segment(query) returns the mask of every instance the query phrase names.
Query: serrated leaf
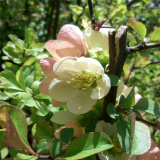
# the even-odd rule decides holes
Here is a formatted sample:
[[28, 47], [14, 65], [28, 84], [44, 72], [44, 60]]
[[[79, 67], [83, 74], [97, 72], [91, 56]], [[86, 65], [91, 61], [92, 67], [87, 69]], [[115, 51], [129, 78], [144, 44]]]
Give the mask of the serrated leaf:
[[32, 149], [29, 144], [27, 140], [27, 124], [23, 111], [16, 107], [11, 105], [4, 105], [0, 107], [2, 110], [2, 108], [6, 108], [7, 109], [6, 118], [6, 134], [5, 141], [6, 145], [12, 148], [19, 149], [24, 149], [28, 151], [30, 153], [34, 155], [36, 155], [36, 154]]
[[61, 152], [63, 144], [62, 146], [62, 144], [61, 140], [57, 139], [54, 139], [51, 144], [50, 151], [51, 157], [55, 157], [55, 156], [59, 155], [60, 151]]
[[133, 18], [129, 18], [129, 26], [133, 28], [138, 34], [142, 39], [144, 39], [146, 35], [146, 28], [144, 24], [140, 22], [139, 22], [135, 19]]
[[34, 138], [38, 141], [43, 140], [41, 139], [46, 139], [50, 141], [54, 138], [54, 130], [52, 126], [51, 126], [43, 120], [39, 120], [37, 123], [35, 123], [32, 129], [32, 134]]
[[106, 134], [100, 133], [89, 133], [75, 139], [69, 146], [65, 153], [58, 159], [66, 159], [72, 160], [84, 158], [97, 153], [108, 149], [112, 147], [114, 147], [113, 146], [110, 139]]
[[38, 157], [27, 155], [19, 153], [18, 153], [16, 157], [15, 156], [14, 160], [37, 160], [38, 158]]
[[135, 100], [134, 89], [133, 87], [132, 89], [126, 98], [125, 98], [123, 102], [119, 104], [121, 107], [126, 108], [131, 108], [134, 104]]
[[72, 128], [65, 128], [61, 130], [60, 133], [60, 138], [64, 143], [68, 144], [71, 140], [73, 137], [74, 133], [74, 129]]
[[151, 35], [151, 37], [150, 41], [160, 41], [160, 28], [156, 28]]
[[115, 75], [108, 75], [110, 79], [111, 83], [112, 86], [116, 86], [120, 84], [120, 80], [119, 77], [118, 77]]
[[131, 150], [131, 152], [133, 155], [137, 155], [142, 154], [146, 152], [150, 149], [151, 143], [150, 131], [148, 127], [149, 126], [147, 126], [144, 124], [140, 122], [136, 121], [135, 124], [135, 129], [133, 139]]
[[110, 103], [107, 107], [107, 112], [110, 117], [115, 119], [115, 118], [119, 116], [118, 112], [117, 111], [112, 103]]
[[121, 147], [125, 150], [126, 154], [129, 154], [130, 152], [130, 127], [129, 122], [128, 122], [120, 117], [119, 117], [117, 122], [117, 126], [118, 136]]
[[143, 98], [139, 100], [135, 106], [133, 106], [133, 109], [137, 111], [139, 110], [142, 111], [155, 115], [159, 117], [160, 117], [160, 107], [157, 103], [152, 100], [144, 98]]
[[5, 81], [9, 84], [15, 87], [16, 87], [16, 88], [21, 90], [21, 87], [17, 81], [15, 75], [8, 71], [2, 71], [0, 74], [0, 75], [3, 79]]

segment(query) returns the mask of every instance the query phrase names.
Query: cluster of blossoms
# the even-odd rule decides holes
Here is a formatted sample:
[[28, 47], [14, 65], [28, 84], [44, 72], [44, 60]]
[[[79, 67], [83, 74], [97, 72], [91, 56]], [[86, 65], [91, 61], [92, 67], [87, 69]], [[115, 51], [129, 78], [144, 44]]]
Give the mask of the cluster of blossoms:
[[[88, 112], [96, 104], [97, 100], [103, 98], [109, 91], [111, 86], [109, 77], [104, 73], [104, 69], [99, 61], [95, 59], [87, 57], [89, 53], [96, 53], [101, 50], [108, 57], [108, 29], [97, 32], [91, 29], [91, 27], [87, 27], [84, 34], [80, 30], [79, 28], [73, 25], [64, 25], [61, 29], [58, 35], [58, 40], [50, 40], [45, 44], [46, 48], [51, 54], [53, 58], [49, 57], [41, 60], [41, 66], [42, 70], [47, 77], [40, 85], [39, 89], [41, 93], [48, 95], [52, 98], [52, 102], [53, 106], [61, 106], [66, 104], [69, 111], [75, 114], [82, 114]], [[95, 40], [94, 36], [99, 37], [100, 41]], [[102, 53], [98, 55], [103, 55]], [[101, 59], [105, 59], [104, 57]]]
[[[49, 95], [52, 99], [52, 103], [54, 107], [62, 106], [66, 109], [60, 112], [56, 112], [50, 120], [58, 124], [64, 125], [56, 130], [55, 135], [58, 139], [61, 129], [66, 128], [74, 128], [74, 137], [78, 137], [84, 134], [83, 128], [78, 126], [77, 117], [81, 114], [89, 112], [96, 103], [98, 99], [102, 99], [103, 97], [107, 95], [110, 89], [111, 85], [109, 77], [104, 73], [104, 68], [107, 63], [109, 55], [108, 38], [108, 33], [110, 29], [100, 29], [98, 32], [91, 29], [91, 27], [86, 27], [85, 31], [86, 32], [82, 33], [79, 28], [73, 25], [64, 25], [61, 29], [58, 35], [58, 40], [50, 40], [45, 44], [46, 48], [51, 54], [53, 58], [49, 57], [41, 60], [41, 68], [43, 72], [47, 78], [43, 80], [39, 87], [40, 92], [44, 94]], [[97, 154], [101, 160], [107, 160], [105, 159], [114, 160], [128, 159], [135, 160], [149, 160], [158, 158], [159, 150], [155, 143], [152, 141], [151, 147], [149, 151], [142, 155], [136, 156], [127, 155], [118, 148], [113, 148], [118, 151], [115, 155], [111, 154], [107, 151], [101, 152]], [[117, 137], [116, 124], [112, 125], [101, 121], [97, 125], [95, 131], [98, 132], [103, 132], [112, 137], [114, 144], [114, 140], [117, 141]], [[122, 94], [126, 98], [132, 89], [132, 87], [127, 87], [122, 82], [118, 87], [117, 98], [117, 104]], [[138, 91], [135, 87], [135, 104], [142, 98], [138, 93]], [[117, 143], [113, 146], [117, 147]]]

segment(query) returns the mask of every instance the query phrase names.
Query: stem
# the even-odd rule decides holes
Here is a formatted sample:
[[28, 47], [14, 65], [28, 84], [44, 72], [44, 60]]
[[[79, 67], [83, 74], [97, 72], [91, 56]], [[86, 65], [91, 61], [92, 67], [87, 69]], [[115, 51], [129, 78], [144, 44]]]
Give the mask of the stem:
[[95, 21], [93, 9], [92, 0], [88, 0], [88, 4], [91, 18], [92, 29], [95, 30]]
[[130, 53], [142, 50], [152, 48], [160, 47], [160, 44], [156, 43], [152, 43], [150, 44], [142, 44], [132, 47], [127, 47], [127, 51], [129, 55]]

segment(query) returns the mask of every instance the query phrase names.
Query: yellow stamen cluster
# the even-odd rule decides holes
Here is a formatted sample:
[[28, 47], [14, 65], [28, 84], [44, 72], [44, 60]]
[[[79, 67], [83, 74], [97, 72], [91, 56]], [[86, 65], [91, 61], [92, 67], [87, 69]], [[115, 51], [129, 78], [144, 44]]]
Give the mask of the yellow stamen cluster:
[[74, 80], [71, 81], [77, 81], [77, 83], [74, 87], [73, 85], [73, 88], [78, 88], [84, 91], [86, 91], [89, 87], [95, 83], [97, 78], [96, 77], [94, 74], [90, 73], [85, 73], [87, 74], [82, 74], [76, 75], [74, 76]]

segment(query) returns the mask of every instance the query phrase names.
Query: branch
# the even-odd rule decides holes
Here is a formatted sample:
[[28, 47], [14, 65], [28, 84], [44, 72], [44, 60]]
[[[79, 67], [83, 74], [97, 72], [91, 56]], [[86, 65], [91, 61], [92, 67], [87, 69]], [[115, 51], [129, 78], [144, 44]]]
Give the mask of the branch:
[[[122, 72], [124, 63], [127, 56], [126, 48], [126, 44], [127, 28], [128, 27], [122, 26], [115, 31], [117, 32], [113, 31], [109, 33], [109, 70], [108, 74], [113, 74], [119, 77], [120, 77]], [[107, 110], [107, 105], [111, 103], [115, 105], [116, 101], [117, 86], [112, 86], [108, 94], [105, 96], [103, 105], [102, 118], [105, 122], [111, 122], [111, 117], [108, 115]]]
[[127, 53], [130, 54], [130, 53], [142, 50], [152, 48], [160, 47], [160, 43], [152, 43], [150, 44], [142, 44], [132, 47], [127, 47]]
[[91, 19], [92, 29], [95, 30], [95, 22], [93, 9], [92, 0], [88, 0], [89, 11], [90, 13]]

